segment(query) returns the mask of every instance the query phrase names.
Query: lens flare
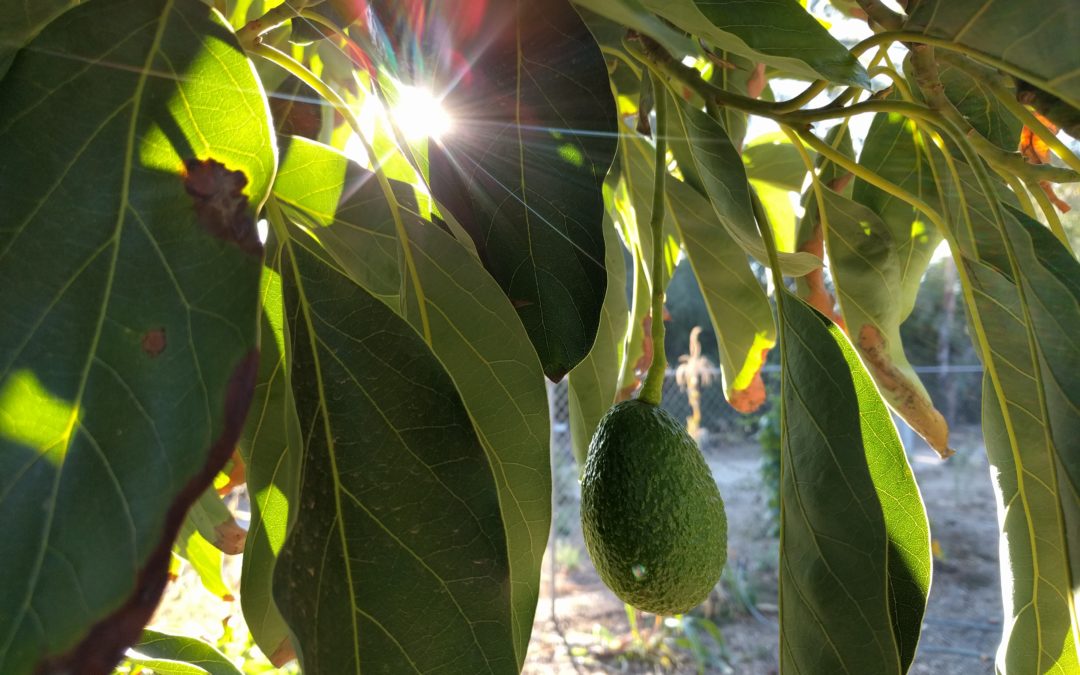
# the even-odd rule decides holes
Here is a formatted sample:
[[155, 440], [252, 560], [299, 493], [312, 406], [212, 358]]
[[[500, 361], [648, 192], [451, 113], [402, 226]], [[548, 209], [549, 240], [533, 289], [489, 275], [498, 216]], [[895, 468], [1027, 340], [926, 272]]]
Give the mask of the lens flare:
[[437, 140], [451, 131], [453, 125], [450, 116], [443, 107], [441, 99], [426, 88], [403, 86], [399, 88], [398, 100], [391, 110], [391, 114], [394, 121], [408, 140], [412, 141], [427, 138]]

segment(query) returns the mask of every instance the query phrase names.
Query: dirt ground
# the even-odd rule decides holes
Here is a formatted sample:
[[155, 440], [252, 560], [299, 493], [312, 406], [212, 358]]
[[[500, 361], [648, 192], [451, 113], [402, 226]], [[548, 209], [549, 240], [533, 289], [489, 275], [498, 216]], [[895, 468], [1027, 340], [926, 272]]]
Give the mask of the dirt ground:
[[[708, 442], [706, 454], [725, 500], [729, 524], [729, 560], [719, 587], [696, 614], [713, 620], [726, 643], [722, 651], [709, 639], [697, 643], [708, 645], [708, 658], [695, 658], [686, 647], [686, 635], [677, 622], [658, 623], [652, 615], [636, 615], [637, 633], [632, 632], [624, 606], [600, 582], [576, 530], [548, 550], [560, 552], [545, 563], [542, 591], [525, 671], [529, 675], [604, 673], [709, 673], [767, 675], [777, 673], [776, 642], [777, 545], [760, 476], [761, 451], [753, 444], [724, 446]], [[957, 455], [943, 462], [924, 446], [909, 455], [927, 506], [935, 548], [934, 576], [921, 644], [911, 673], [918, 675], [980, 675], [993, 672], [993, 657], [1000, 634], [1001, 599], [998, 572], [996, 513], [987, 463], [977, 430], [953, 432]], [[557, 625], [551, 621], [553, 606]]]

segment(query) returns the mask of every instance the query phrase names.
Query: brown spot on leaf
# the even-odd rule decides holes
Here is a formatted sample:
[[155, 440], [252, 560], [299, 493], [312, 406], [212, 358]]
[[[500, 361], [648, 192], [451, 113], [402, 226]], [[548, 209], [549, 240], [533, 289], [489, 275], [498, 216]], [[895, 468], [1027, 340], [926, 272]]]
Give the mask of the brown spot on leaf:
[[249, 180], [242, 171], [230, 171], [221, 163], [211, 158], [205, 160], [189, 159], [184, 162], [185, 168], [184, 185], [188, 194], [192, 197], [197, 218], [205, 230], [214, 236], [237, 245], [246, 252], [261, 256], [263, 248], [258, 236], [254, 220], [248, 211], [248, 197], [242, 193]]
[[37, 670], [39, 674], [70, 674], [94, 675], [110, 673], [123, 656], [125, 650], [137, 641], [144, 627], [155, 611], [168, 579], [172, 545], [191, 506], [213, 480], [232, 452], [239, 437], [251, 402], [258, 373], [259, 351], [253, 348], [234, 369], [226, 388], [223, 431], [210, 449], [205, 463], [179, 492], [166, 513], [161, 537], [136, 578], [134, 590], [123, 605], [93, 626], [79, 644], [64, 654], [40, 663]]
[[142, 336], [141, 343], [142, 350], [151, 358], [155, 358], [161, 354], [165, 349], [167, 344], [166, 337], [166, 333], [164, 328], [158, 328], [149, 330]]
[[217, 548], [227, 555], [236, 555], [242, 553], [245, 545], [247, 532], [231, 518], [230, 519], [215, 526], [215, 537], [212, 544]]
[[297, 655], [290, 639], [286, 637], [272, 654], [268, 657], [272, 665], [279, 668], [296, 659]]
[[956, 453], [948, 445], [949, 430], [946, 421], [927, 396], [913, 383], [909, 377], [895, 366], [888, 352], [888, 342], [879, 330], [871, 324], [865, 324], [859, 329], [857, 346], [879, 387], [883, 388], [883, 393], [897, 413], [944, 459]]

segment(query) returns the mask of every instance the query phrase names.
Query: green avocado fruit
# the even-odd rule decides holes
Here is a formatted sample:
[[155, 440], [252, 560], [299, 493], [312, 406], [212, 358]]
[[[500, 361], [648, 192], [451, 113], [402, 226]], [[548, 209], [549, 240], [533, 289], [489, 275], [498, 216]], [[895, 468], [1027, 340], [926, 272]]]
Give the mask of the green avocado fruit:
[[602, 580], [623, 601], [643, 611], [664, 615], [684, 613], [702, 602], [718, 582], [727, 556], [727, 523], [721, 494], [696, 443], [674, 417], [657, 406], [638, 400], [629, 400], [613, 406], [601, 420], [591, 441], [582, 480], [581, 505], [582, 526], [587, 549]]

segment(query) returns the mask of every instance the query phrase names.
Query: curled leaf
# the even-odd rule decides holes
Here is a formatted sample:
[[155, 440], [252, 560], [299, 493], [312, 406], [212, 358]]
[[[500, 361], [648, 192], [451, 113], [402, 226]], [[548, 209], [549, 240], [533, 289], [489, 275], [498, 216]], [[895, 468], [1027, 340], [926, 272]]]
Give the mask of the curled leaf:
[[944, 418], [921, 388], [915, 386], [912, 379], [895, 364], [890, 356], [888, 342], [879, 329], [870, 324], [863, 324], [858, 331], [857, 344], [860, 354], [878, 385], [890, 393], [889, 401], [912, 427], [944, 459], [956, 453], [948, 445], [949, 429]]

